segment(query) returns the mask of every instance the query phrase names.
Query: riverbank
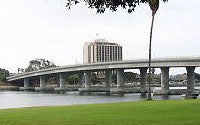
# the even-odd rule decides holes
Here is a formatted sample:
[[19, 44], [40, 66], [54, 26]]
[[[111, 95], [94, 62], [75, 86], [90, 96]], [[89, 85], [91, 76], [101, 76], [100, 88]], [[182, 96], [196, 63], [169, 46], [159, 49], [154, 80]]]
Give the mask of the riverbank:
[[0, 91], [19, 91], [19, 87], [17, 86], [13, 86], [9, 83], [0, 81]]
[[53, 125], [57, 124], [64, 125], [123, 125], [140, 125], [144, 124], [153, 125], [155, 124], [160, 125], [186, 125], [190, 124], [194, 125], [200, 123], [200, 100], [170, 100], [166, 101], [149, 101], [129, 102], [117, 103], [103, 104], [81, 105], [70, 106], [52, 107], [38, 107], [28, 108], [10, 109], [6, 109], [0, 110], [0, 124], [5, 125], [21, 125], [25, 124], [32, 125]]

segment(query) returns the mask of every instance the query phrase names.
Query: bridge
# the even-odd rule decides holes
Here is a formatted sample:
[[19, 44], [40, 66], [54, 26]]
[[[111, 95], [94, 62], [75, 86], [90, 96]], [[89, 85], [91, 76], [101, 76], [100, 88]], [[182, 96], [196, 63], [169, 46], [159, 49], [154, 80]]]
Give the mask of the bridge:
[[[67, 90], [67, 88], [65, 84], [65, 78], [72, 74], [78, 73], [79, 77], [79, 85], [78, 87], [79, 91], [94, 91], [117, 92], [122, 93], [125, 91], [124, 86], [124, 70], [127, 69], [139, 69], [140, 71], [140, 92], [144, 93], [147, 92], [147, 78], [148, 60], [146, 59], [138, 59], [136, 60], [128, 60], [112, 62], [93, 63], [89, 64], [80, 64], [63, 66], [35, 71], [24, 73], [22, 73], [7, 77], [8, 82], [13, 82], [21, 80], [23, 80], [23, 89], [29, 89], [29, 79], [33, 78], [38, 78], [39, 80], [39, 87], [35, 88], [38, 90], [45, 90], [46, 85], [45, 81], [45, 77], [49, 75], [55, 74], [58, 76], [59, 80], [59, 87], [55, 88], [55, 89], [60, 90]], [[186, 93], [192, 93], [194, 90], [194, 78], [195, 74], [194, 71], [196, 67], [200, 67], [200, 57], [181, 57], [177, 58], [162, 58], [152, 59], [152, 68], [160, 68], [161, 70], [161, 90], [157, 93], [164, 94], [168, 94], [172, 93], [169, 89], [169, 69], [173, 67], [185, 67], [187, 72], [187, 88]], [[91, 72], [96, 72], [98, 71], [103, 71], [105, 74], [105, 82], [106, 84], [104, 88], [93, 88], [91, 84]], [[117, 75], [117, 86], [113, 87], [112, 86], [112, 71], [115, 70]]]

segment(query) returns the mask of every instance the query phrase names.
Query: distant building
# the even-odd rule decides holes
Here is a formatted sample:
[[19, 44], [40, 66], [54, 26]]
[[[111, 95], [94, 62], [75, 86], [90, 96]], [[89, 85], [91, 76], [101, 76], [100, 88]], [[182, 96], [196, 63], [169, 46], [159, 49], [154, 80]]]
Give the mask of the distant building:
[[84, 44], [83, 51], [83, 63], [89, 63], [104, 62], [117, 61], [121, 61], [122, 59], [122, 46], [118, 45], [120, 44], [114, 43], [110, 43], [104, 39], [95, 39], [94, 42], [87, 42]]

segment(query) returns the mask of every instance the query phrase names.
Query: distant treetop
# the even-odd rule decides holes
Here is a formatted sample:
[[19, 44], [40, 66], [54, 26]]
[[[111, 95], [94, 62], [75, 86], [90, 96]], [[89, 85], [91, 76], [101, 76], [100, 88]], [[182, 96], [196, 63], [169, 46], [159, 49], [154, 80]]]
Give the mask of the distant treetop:
[[28, 67], [24, 69], [18, 68], [18, 73], [21, 73], [34, 71], [44, 69], [56, 67], [56, 65], [52, 62], [49, 61], [49, 60], [37, 58], [38, 59], [36, 59], [29, 61], [29, 66]]

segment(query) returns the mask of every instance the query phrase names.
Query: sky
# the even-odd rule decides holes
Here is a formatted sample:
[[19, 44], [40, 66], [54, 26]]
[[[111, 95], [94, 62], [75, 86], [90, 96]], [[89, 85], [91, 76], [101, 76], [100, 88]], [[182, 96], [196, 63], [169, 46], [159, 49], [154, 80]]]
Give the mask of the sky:
[[[91, 42], [98, 37], [95, 35], [98, 34], [100, 38], [104, 38], [110, 42], [116, 42], [123, 46], [123, 60], [129, 60], [141, 58], [148, 58], [148, 52], [149, 36], [151, 20], [151, 12], [147, 4], [142, 4], [136, 8], [135, 13], [128, 14], [126, 10], [119, 8], [117, 12], [113, 12], [109, 10], [102, 14], [97, 14], [95, 9], [89, 9], [84, 3], [80, 3], [75, 6], [72, 6], [69, 11], [65, 6], [67, 1], [63, 0], [0, 0], [0, 67], [8, 70], [11, 72], [17, 72], [17, 68], [26, 68], [28, 65], [30, 60], [37, 58], [41, 58], [49, 60], [53, 62], [58, 66], [71, 64], [82, 63], [83, 48], [84, 42]], [[161, 3], [155, 18], [152, 47], [152, 54], [153, 58], [166, 57], [200, 56], [200, 12], [200, 0], [193, 0], [192, 2], [188, 2], [188, 0], [169, 0], [169, 3]]]

